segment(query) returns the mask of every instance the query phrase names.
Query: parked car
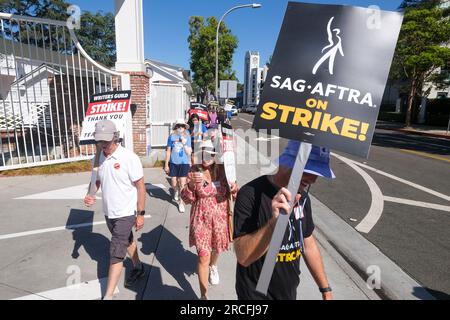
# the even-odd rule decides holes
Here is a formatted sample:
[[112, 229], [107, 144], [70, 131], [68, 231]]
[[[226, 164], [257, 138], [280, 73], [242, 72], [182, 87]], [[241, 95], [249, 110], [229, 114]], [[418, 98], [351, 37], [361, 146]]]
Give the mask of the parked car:
[[232, 111], [232, 115], [235, 116], [239, 115], [238, 114], [238, 108], [235, 106], [233, 106], [231, 110]]
[[207, 122], [209, 121], [208, 109], [206, 105], [199, 103], [191, 103], [191, 105], [190, 109], [188, 113], [189, 119], [192, 115], [193, 114], [197, 114], [202, 121]]
[[258, 106], [252, 105], [248, 107], [247, 108], [247, 113], [254, 114], [256, 113], [257, 107]]

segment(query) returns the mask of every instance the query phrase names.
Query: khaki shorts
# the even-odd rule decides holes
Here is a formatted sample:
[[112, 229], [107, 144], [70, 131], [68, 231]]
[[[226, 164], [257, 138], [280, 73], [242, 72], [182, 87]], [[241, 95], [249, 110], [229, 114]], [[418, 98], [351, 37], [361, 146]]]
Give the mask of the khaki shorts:
[[110, 263], [115, 264], [121, 262], [125, 259], [127, 252], [128, 247], [132, 244], [134, 239], [132, 229], [135, 224], [136, 218], [134, 215], [129, 216], [115, 219], [110, 219], [105, 216], [106, 222], [109, 229], [112, 235], [110, 246]]

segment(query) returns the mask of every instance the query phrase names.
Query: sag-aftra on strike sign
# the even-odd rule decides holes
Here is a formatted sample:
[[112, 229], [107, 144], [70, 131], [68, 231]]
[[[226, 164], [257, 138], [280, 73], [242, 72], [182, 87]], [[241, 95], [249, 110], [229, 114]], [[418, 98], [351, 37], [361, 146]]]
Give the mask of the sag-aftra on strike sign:
[[367, 156], [369, 151], [388, 75], [403, 17], [401, 13], [384, 11], [376, 9], [334, 5], [321, 5], [289, 2], [286, 12], [254, 123], [255, 129], [279, 129], [280, 136], [361, 156]]

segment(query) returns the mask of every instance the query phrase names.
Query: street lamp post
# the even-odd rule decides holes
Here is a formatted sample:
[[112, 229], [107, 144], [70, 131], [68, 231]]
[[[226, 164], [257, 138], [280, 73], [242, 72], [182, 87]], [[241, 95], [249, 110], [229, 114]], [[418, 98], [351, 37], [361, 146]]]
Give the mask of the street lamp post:
[[216, 38], [216, 51], [215, 72], [215, 90], [216, 98], [217, 100], [219, 95], [218, 88], [218, 80], [219, 82], [218, 75], [218, 52], [219, 32], [220, 26], [226, 15], [235, 10], [242, 8], [251, 8], [256, 9], [261, 7], [263, 5], [255, 3], [254, 3], [252, 4], [242, 5], [236, 6], [228, 10], [222, 17], [219, 22], [217, 27]]

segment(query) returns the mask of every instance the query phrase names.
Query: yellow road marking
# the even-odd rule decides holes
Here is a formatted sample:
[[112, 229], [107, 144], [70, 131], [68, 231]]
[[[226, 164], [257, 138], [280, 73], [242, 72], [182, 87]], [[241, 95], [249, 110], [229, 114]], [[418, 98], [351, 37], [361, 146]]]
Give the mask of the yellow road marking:
[[450, 163], [450, 159], [448, 158], [443, 157], [427, 153], [423, 152], [416, 151], [404, 149], [400, 149], [405, 152], [422, 156], [434, 159], [443, 161], [448, 162]]

